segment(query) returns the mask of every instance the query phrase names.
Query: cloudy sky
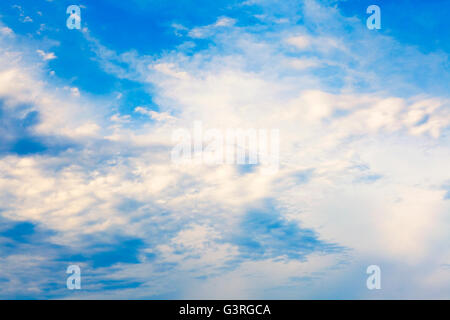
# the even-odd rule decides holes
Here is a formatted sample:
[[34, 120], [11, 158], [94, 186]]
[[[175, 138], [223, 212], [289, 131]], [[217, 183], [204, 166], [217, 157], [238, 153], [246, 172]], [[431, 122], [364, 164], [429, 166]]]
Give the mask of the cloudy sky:
[[[449, 3], [444, 1], [230, 0], [132, 0], [126, 1], [0, 0], [0, 258], [0, 299], [126, 299], [373, 299], [450, 298], [450, 28], [448, 20]], [[212, 129], [240, 128], [279, 129], [279, 170], [266, 175], [259, 165], [186, 163], [175, 165], [171, 158], [173, 132], [179, 128], [192, 129], [195, 120]], [[82, 275], [81, 290], [67, 290], [67, 266], [80, 265]], [[381, 270], [381, 290], [366, 289], [366, 268], [377, 264]], [[368, 30], [366, 7], [374, 4], [381, 8], [381, 29]], [[67, 6], [75, 4], [81, 7], [81, 29], [67, 29]]]

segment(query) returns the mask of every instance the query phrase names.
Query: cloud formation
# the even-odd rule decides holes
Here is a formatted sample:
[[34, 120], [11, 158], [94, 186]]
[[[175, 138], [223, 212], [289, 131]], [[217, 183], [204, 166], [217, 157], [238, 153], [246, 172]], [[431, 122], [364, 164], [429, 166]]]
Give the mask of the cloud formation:
[[[306, 26], [293, 22], [298, 13], [283, 7], [287, 21], [255, 25], [240, 24], [238, 19], [220, 16], [213, 24], [176, 28], [185, 44], [157, 56], [108, 48], [86, 28], [82, 34], [102, 70], [119, 79], [137, 82], [151, 95], [155, 106], [131, 105], [128, 112], [114, 109], [117, 99], [86, 94], [73, 85], [53, 83], [45, 71], [56, 55], [39, 49], [39, 64], [33, 46], [6, 39], [15, 33], [8, 27], [0, 28], [0, 98], [1, 122], [22, 129], [6, 130], [0, 158], [0, 215], [8, 224], [0, 234], [0, 266], [7, 285], [1, 287], [0, 295], [7, 297], [108, 298], [411, 298], [445, 298], [450, 294], [448, 206], [450, 97], [432, 84], [435, 73], [448, 80], [450, 74], [440, 67], [449, 60], [443, 52], [425, 54], [388, 36], [369, 34], [360, 20], [343, 16], [336, 8], [305, 0], [301, 13]], [[182, 127], [189, 128], [199, 119], [209, 128], [280, 128], [280, 169], [275, 175], [264, 175], [258, 166], [247, 170], [235, 165], [173, 164], [170, 160], [172, 130]], [[64, 269], [68, 263], [80, 264], [85, 273], [84, 290], [73, 294], [64, 289]], [[384, 292], [372, 293], [365, 289], [365, 267], [378, 263], [383, 269]], [[258, 5], [264, 12], [273, 7], [272, 1], [247, 1], [244, 6]], [[8, 243], [18, 247], [13, 252], [5, 249]], [[264, 19], [274, 21], [268, 12]], [[60, 277], [48, 270], [58, 270]]]

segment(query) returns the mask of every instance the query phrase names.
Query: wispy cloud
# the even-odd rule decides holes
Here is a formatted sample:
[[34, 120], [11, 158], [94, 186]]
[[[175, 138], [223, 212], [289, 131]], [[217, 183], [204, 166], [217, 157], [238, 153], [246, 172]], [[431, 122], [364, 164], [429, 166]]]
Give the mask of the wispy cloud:
[[[343, 16], [338, 9], [307, 0], [294, 12], [291, 3], [276, 6], [274, 13], [283, 12], [287, 19], [282, 23], [271, 23], [272, 1], [247, 1], [244, 7], [257, 5], [266, 16], [258, 25], [240, 23], [238, 18], [219, 16], [215, 22], [190, 28], [168, 23], [191, 48], [166, 50], [159, 55], [110, 48], [90, 31], [83, 30], [83, 44], [96, 54], [95, 62], [117, 81], [137, 83], [152, 96], [152, 102], [117, 108], [117, 95], [99, 98], [71, 83], [56, 83], [47, 77], [45, 63], [32, 61], [37, 52], [44, 61], [55, 59], [57, 54], [37, 49], [32, 44], [10, 43], [0, 51], [0, 85], [1, 119], [10, 124], [17, 123], [26, 129], [6, 130], [0, 165], [0, 214], [11, 226], [0, 232], [0, 246], [9, 241], [20, 247], [28, 237], [37, 237], [33, 256], [25, 251], [7, 252], [0, 258], [0, 265], [9, 281], [0, 294], [9, 298], [16, 292], [29, 297], [74, 297], [64, 290], [52, 288], [50, 284], [65, 282], [45, 270], [61, 270], [68, 262], [81, 264], [86, 273], [87, 287], [75, 297], [127, 298], [173, 297], [178, 298], [323, 298], [374, 297], [360, 289], [366, 281], [355, 276], [373, 262], [384, 266], [392, 285], [383, 290], [383, 297], [447, 297], [449, 272], [441, 266], [449, 263], [447, 214], [450, 202], [445, 200], [449, 155], [450, 97], [436, 83], [450, 77], [444, 66], [448, 58], [445, 52], [426, 53], [384, 35], [369, 33], [361, 21]], [[178, 127], [191, 128], [194, 120], [201, 120], [207, 128], [280, 128], [280, 171], [273, 175], [264, 175], [257, 169], [244, 172], [234, 165], [208, 166], [194, 163], [177, 167], [170, 162], [171, 134]], [[16, 145], [39, 142], [24, 155]], [[300, 14], [309, 28], [293, 22]], [[27, 273], [43, 275], [33, 282]]]
[[47, 53], [42, 50], [37, 50], [36, 52], [41, 56], [44, 61], [56, 59], [57, 58], [53, 52], [51, 52]]

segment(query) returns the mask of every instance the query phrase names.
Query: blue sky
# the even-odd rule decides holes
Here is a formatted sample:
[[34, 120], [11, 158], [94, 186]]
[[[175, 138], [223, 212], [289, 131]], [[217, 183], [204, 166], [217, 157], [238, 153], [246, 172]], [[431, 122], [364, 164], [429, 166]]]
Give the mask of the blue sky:
[[[450, 3], [443, 1], [321, 1], [317, 0], [177, 1], [144, 0], [79, 2], [50, 0], [3, 0], [0, 6], [0, 178], [0, 299], [54, 299], [101, 298], [124, 299], [266, 298], [371, 299], [450, 298], [449, 208], [450, 110], [450, 30], [447, 14]], [[207, 128], [275, 128], [280, 130], [280, 170], [274, 175], [263, 175], [257, 165], [176, 166], [171, 162], [172, 134], [177, 128], [192, 128], [194, 121], [202, 121]], [[382, 267], [382, 290], [367, 290], [365, 269], [372, 264]], [[82, 269], [82, 290], [67, 290], [65, 269], [75, 263]], [[81, 6], [81, 30], [66, 28], [66, 8], [73, 4]], [[367, 7], [375, 3], [381, 8], [381, 30], [366, 29]]]

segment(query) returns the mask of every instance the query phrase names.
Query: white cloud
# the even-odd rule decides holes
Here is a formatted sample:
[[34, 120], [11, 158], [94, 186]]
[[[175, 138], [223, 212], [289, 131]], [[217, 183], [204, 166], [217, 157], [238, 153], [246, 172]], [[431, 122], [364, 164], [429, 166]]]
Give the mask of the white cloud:
[[0, 34], [4, 36], [13, 36], [14, 34], [13, 30], [11, 28], [7, 27], [0, 27]]
[[224, 27], [233, 26], [235, 24], [236, 20], [228, 17], [222, 17], [218, 19], [214, 25], [214, 26], [219, 27]]
[[57, 58], [53, 52], [51, 52], [47, 53], [42, 50], [37, 50], [36, 52], [41, 56], [44, 61], [52, 60]]
[[166, 112], [158, 112], [151, 110], [149, 110], [143, 107], [136, 107], [134, 111], [138, 113], [144, 114], [149, 116], [151, 119], [159, 121], [166, 121], [174, 119], [175, 118], [168, 113]]
[[308, 59], [300, 59], [292, 58], [294, 59], [289, 59], [288, 62], [289, 66], [290, 66], [295, 69], [301, 70], [315, 67], [320, 66], [320, 62], [316, 61], [318, 60]]
[[303, 49], [308, 48], [312, 43], [312, 39], [308, 36], [304, 35], [301, 35], [297, 36], [290, 37], [285, 41], [288, 41], [286, 42], [298, 48], [299, 49]]
[[75, 97], [80, 97], [80, 92], [78, 88], [77, 87], [74, 87], [70, 88], [71, 95]]
[[[448, 213], [450, 204], [443, 200], [445, 192], [441, 187], [448, 179], [450, 150], [447, 131], [450, 124], [449, 97], [426, 95], [401, 96], [386, 90], [377, 90], [376, 83], [384, 81], [385, 74], [374, 75], [349, 66], [348, 60], [364, 64], [368, 45], [365, 39], [355, 44], [325, 32], [318, 35], [294, 28], [257, 37], [243, 28], [234, 27], [232, 19], [222, 18], [212, 25], [191, 29], [190, 36], [194, 38], [209, 37], [219, 45], [228, 44], [222, 53], [213, 47], [190, 56], [177, 52], [168, 53], [157, 59], [130, 53], [119, 55], [97, 43], [96, 51], [105, 70], [121, 77], [152, 85], [152, 93], [159, 112], [136, 106], [134, 112], [150, 116], [156, 122], [135, 127], [132, 116], [107, 113], [101, 102], [81, 97], [77, 88], [51, 90], [38, 74], [26, 72], [24, 65], [10, 63], [13, 53], [4, 53], [0, 58], [0, 96], [12, 110], [25, 103], [31, 103], [42, 116], [42, 122], [34, 129], [38, 133], [72, 138], [83, 147], [67, 150], [58, 155], [8, 156], [0, 159], [0, 201], [7, 204], [1, 214], [11, 219], [35, 221], [55, 231], [52, 241], [70, 246], [89, 246], [72, 241], [84, 235], [123, 234], [143, 239], [148, 246], [145, 252], [156, 253], [160, 263], [176, 263], [175, 272], [161, 275], [145, 257], [140, 257], [141, 264], [117, 267], [110, 277], [138, 279], [146, 283], [141, 291], [126, 291], [129, 296], [162, 292], [169, 282], [183, 287], [183, 297], [232, 297], [253, 298], [262, 292], [276, 292], [278, 286], [288, 287], [295, 277], [297, 282], [285, 294], [290, 297], [322, 296], [324, 287], [335, 285], [353, 275], [363, 263], [380, 261], [398, 266], [395, 273], [399, 286], [411, 277], [405, 275], [413, 267], [415, 276], [423, 272], [423, 278], [411, 284], [412, 295], [444, 286], [439, 281], [448, 281], [448, 274], [437, 266], [449, 263]], [[177, 167], [170, 163], [171, 135], [174, 128], [190, 127], [197, 118], [212, 128], [279, 128], [281, 132], [281, 170], [274, 176], [262, 176], [258, 170], [241, 175], [235, 166], [205, 166], [198, 164]], [[303, 261], [292, 259], [281, 253], [275, 258], [254, 259], [242, 256], [241, 248], [227, 237], [240, 226], [248, 210], [262, 207], [266, 199], [273, 200], [281, 221], [316, 231], [319, 239], [348, 248], [350, 252], [327, 254], [313, 253]], [[308, 1], [309, 19], [329, 13]], [[363, 80], [374, 86], [362, 93], [352, 84]], [[311, 282], [308, 293], [295, 293], [296, 289], [304, 284], [302, 277]], [[309, 69], [319, 66], [335, 68], [322, 76]], [[138, 204], [135, 209], [121, 210], [121, 204], [131, 199]], [[385, 295], [398, 297], [404, 294], [394, 287]], [[330, 79], [345, 81], [342, 87], [329, 86]], [[346, 50], [353, 45], [365, 45], [362, 51]], [[419, 52], [411, 52], [414, 59], [423, 57]], [[131, 65], [129, 71], [116, 63]], [[206, 282], [194, 278], [207, 275]], [[229, 27], [228, 33], [215, 29]], [[340, 269], [346, 262], [352, 267]], [[306, 178], [303, 172], [313, 172]]]
[[301, 35], [296, 35], [288, 37], [285, 41], [290, 45], [295, 47], [295, 48], [303, 51], [310, 50], [308, 51], [314, 50], [318, 50], [322, 52], [326, 52], [332, 50], [341, 50], [345, 52], [346, 48], [342, 41], [336, 38], [327, 36], [318, 36], [314, 37], [303, 34], [299, 34]]
[[199, 27], [194, 28], [188, 32], [188, 36], [192, 38], [206, 38], [211, 36], [220, 29], [226, 27], [231, 27], [235, 24], [236, 20], [228, 17], [219, 17], [216, 22], [210, 25]]

